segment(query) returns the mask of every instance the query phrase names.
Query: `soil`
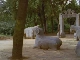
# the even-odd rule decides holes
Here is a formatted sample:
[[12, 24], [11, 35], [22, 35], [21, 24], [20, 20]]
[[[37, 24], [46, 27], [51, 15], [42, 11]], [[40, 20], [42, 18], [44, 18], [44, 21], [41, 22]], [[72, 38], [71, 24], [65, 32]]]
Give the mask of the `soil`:
[[[51, 50], [35, 49], [33, 49], [34, 43], [35, 43], [35, 39], [24, 39], [23, 52], [23, 56], [28, 57], [30, 57], [28, 59], [24, 58], [26, 59], [20, 59], [23, 60], [80, 60], [80, 57], [77, 57], [76, 53], [75, 52], [76, 45], [78, 41], [75, 41], [77, 40], [73, 38], [73, 35], [67, 35], [67, 37], [65, 38], [60, 38], [62, 41], [63, 42], [60, 50], [55, 51]], [[11, 57], [12, 55], [12, 54], [13, 40], [11, 39], [7, 39], [5, 40], [0, 40], [0, 60], [12, 60], [8, 58]]]

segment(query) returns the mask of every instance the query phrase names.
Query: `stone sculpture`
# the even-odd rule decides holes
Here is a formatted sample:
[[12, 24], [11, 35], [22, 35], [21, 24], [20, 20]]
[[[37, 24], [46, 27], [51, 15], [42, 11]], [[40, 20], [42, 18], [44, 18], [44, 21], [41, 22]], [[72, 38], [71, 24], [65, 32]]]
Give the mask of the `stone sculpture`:
[[34, 29], [34, 34], [36, 34], [35, 43], [34, 48], [44, 49], [48, 50], [46, 49], [51, 49], [56, 50], [60, 49], [61, 44], [62, 46], [62, 42], [58, 37], [46, 36], [44, 34], [43, 29], [38, 26], [34, 27], [33, 31]]

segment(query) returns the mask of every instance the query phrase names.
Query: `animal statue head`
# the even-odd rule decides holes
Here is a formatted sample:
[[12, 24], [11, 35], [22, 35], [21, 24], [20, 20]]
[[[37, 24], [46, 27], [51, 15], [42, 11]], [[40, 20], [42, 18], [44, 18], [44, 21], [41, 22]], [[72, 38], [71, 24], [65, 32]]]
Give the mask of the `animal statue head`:
[[34, 26], [33, 30], [35, 35], [43, 35], [44, 33], [43, 29], [38, 26]]

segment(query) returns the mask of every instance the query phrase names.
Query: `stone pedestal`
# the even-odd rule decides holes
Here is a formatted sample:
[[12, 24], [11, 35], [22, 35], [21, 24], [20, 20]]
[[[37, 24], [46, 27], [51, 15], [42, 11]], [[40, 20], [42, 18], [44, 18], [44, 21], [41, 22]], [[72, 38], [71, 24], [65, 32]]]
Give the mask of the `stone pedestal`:
[[60, 37], [63, 38], [66, 36], [64, 32], [60, 34], [58, 31], [57, 35], [60, 39]]
[[64, 32], [63, 31], [60, 35], [61, 38], [64, 38], [66, 36]]
[[76, 14], [76, 26], [79, 26], [79, 14]]
[[[80, 24], [79, 18], [79, 14], [80, 13], [76, 14], [76, 20], [75, 23], [76, 21], [76, 26], [79, 26]], [[75, 37], [77, 41], [78, 40], [75, 32], [74, 35], [74, 39]]]
[[60, 33], [58, 31], [57, 36], [60, 37]]
[[64, 23], [62, 15], [63, 14], [59, 14], [59, 19], [60, 31], [60, 37], [64, 38], [65, 37], [64, 28]]

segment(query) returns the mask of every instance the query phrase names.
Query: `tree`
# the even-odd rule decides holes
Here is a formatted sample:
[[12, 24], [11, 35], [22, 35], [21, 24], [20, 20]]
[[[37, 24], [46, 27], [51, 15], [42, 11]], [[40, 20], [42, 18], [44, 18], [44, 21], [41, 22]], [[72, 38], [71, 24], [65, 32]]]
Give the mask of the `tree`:
[[26, 19], [27, 10], [28, 0], [19, 0], [18, 9], [16, 20], [15, 29], [14, 30], [13, 41], [13, 45], [12, 54], [12, 58], [17, 59], [22, 58], [22, 54], [23, 40], [24, 31]]
[[44, 2], [46, 1], [42, 0], [42, 16], [43, 24], [44, 32], [46, 33], [47, 32], [46, 28], [46, 24], [45, 13], [45, 3]]

